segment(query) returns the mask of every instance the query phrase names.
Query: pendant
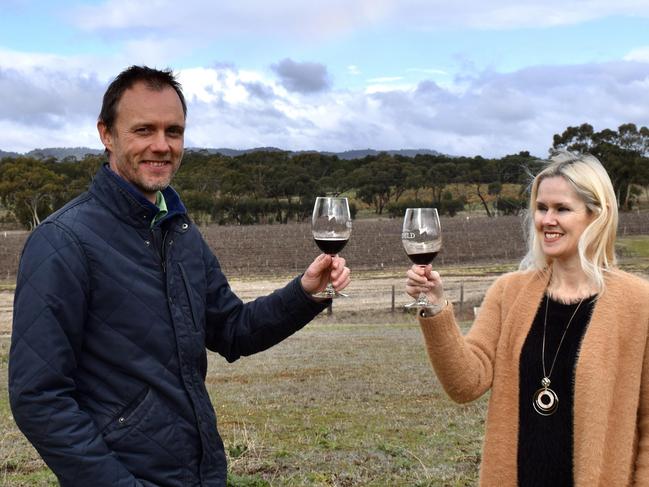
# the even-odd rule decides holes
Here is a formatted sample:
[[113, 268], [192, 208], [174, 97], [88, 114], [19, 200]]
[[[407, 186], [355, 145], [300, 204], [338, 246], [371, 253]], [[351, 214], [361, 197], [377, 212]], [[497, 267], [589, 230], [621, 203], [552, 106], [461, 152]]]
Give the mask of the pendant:
[[541, 382], [543, 387], [536, 391], [533, 397], [533, 405], [536, 412], [541, 415], [548, 416], [555, 413], [559, 402], [557, 394], [553, 390], [549, 388], [550, 380], [546, 377], [544, 377]]

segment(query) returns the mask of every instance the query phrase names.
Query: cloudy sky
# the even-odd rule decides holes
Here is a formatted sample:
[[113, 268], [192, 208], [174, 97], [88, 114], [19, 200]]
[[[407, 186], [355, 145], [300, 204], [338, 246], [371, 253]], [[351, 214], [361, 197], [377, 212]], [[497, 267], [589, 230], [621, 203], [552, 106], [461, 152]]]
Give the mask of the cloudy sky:
[[544, 157], [555, 133], [587, 121], [599, 130], [629, 122], [649, 126], [649, 3], [645, 0], [445, 0], [285, 0], [179, 1], [83, 0], [0, 0], [0, 150], [23, 152], [42, 147], [79, 146], [101, 148], [94, 126], [106, 84], [123, 68], [136, 63], [174, 70], [179, 74], [189, 105], [186, 146], [244, 148], [271, 146], [289, 150], [411, 149], [426, 148], [456, 155], [499, 157], [525, 150]]

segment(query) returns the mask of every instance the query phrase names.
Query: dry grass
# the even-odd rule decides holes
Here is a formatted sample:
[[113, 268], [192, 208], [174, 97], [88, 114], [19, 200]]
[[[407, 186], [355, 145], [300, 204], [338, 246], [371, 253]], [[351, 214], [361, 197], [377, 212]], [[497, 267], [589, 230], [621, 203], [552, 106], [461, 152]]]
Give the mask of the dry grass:
[[338, 324], [327, 318], [322, 318], [268, 352], [227, 365], [221, 360], [213, 360], [210, 365], [208, 388], [220, 418], [220, 429], [231, 459], [231, 469], [234, 474], [263, 478], [272, 486], [311, 486], [474, 485], [478, 470], [486, 400], [463, 406], [451, 404], [434, 377], [426, 358], [420, 332], [413, 319], [404, 314], [396, 314], [390, 323], [368, 323]]
[[[427, 361], [420, 332], [413, 318], [400, 312], [366, 314], [364, 321], [350, 321], [339, 314], [319, 317], [304, 329], [270, 350], [229, 364], [214, 354], [210, 355], [207, 385], [219, 418], [219, 426], [230, 461], [231, 486], [374, 486], [417, 485], [421, 486], [474, 485], [478, 471], [485, 405], [485, 400], [463, 406], [451, 404], [438, 384]], [[7, 402], [6, 383], [0, 387], [0, 486], [37, 486], [56, 485], [54, 478], [13, 423]], [[0, 339], [0, 373], [6, 376], [8, 338]]]

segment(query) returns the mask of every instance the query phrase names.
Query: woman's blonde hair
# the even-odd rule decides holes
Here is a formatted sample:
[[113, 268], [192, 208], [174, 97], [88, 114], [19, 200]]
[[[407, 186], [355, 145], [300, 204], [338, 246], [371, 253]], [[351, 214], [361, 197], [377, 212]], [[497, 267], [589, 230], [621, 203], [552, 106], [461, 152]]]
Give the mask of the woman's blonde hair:
[[547, 270], [552, 260], [544, 254], [534, 224], [534, 216], [539, 185], [544, 179], [559, 176], [564, 178], [574, 189], [586, 206], [589, 213], [595, 215], [594, 219], [583, 232], [578, 242], [578, 253], [583, 270], [601, 292], [604, 287], [604, 277], [603, 273], [616, 265], [615, 243], [618, 221], [617, 201], [610, 178], [602, 165], [596, 157], [588, 154], [582, 154], [565, 151], [559, 151], [554, 153], [543, 170], [538, 173], [531, 184], [527, 226], [528, 253], [520, 264], [520, 269], [530, 269]]

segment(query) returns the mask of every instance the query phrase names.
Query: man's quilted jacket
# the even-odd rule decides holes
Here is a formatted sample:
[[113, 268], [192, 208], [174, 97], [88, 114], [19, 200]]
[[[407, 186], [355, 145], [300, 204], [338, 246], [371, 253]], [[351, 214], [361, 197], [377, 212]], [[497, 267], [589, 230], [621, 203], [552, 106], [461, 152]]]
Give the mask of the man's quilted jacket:
[[302, 327], [327, 305], [310, 300], [297, 279], [269, 296], [244, 304], [233, 294], [216, 259], [185, 212], [177, 194], [170, 187], [163, 191], [170, 213], [151, 230], [150, 223], [158, 210], [131, 186], [104, 166], [97, 174], [88, 192], [72, 201], [41, 224], [29, 238], [22, 255], [15, 297], [14, 318], [9, 364], [9, 388], [12, 411], [17, 424], [57, 476], [62, 486], [97, 487], [138, 486], [159, 487], [224, 486], [226, 482], [226, 462], [222, 442], [217, 431], [215, 414], [204, 384], [207, 365], [206, 347], [231, 361], [270, 347]]

